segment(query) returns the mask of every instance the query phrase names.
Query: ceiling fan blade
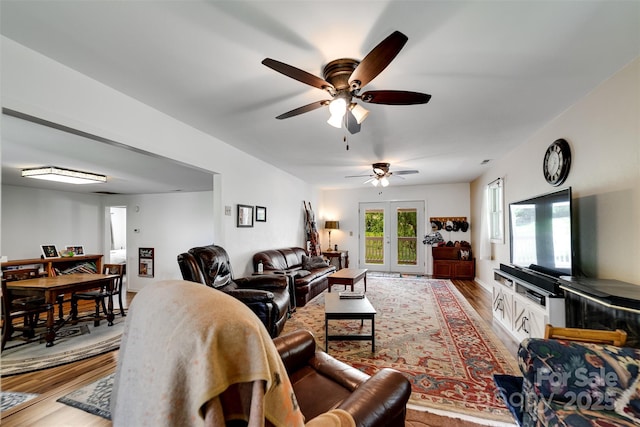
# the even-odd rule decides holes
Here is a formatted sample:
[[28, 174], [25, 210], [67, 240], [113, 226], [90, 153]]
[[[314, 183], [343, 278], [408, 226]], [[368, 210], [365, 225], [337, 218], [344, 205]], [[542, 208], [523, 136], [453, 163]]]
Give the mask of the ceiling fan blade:
[[364, 177], [369, 177], [374, 178], [374, 176], [370, 174], [363, 174], [361, 175], [353, 175], [345, 176], [345, 178]]
[[292, 66], [270, 58], [265, 58], [262, 62], [262, 64], [289, 77], [311, 86], [325, 90], [335, 90], [335, 88], [328, 82], [321, 78], [311, 74], [305, 71]]
[[322, 101], [317, 101], [295, 109], [282, 114], [276, 117], [276, 119], [284, 119], [299, 115], [308, 112], [312, 111], [326, 105], [330, 102], [327, 100], [320, 100]]
[[372, 91], [367, 91], [359, 97], [363, 102], [376, 104], [397, 105], [404, 105], [425, 104], [431, 99], [431, 95], [417, 92], [388, 90], [376, 90]]
[[355, 69], [349, 78], [349, 82], [352, 90], [360, 89], [366, 85], [385, 69], [401, 50], [409, 38], [399, 31], [395, 31], [370, 51]]
[[362, 183], [365, 184], [372, 182], [376, 179], [377, 179], [376, 177], [372, 177], [367, 180]]
[[403, 175], [416, 174], [420, 172], [417, 170], [402, 170], [398, 171], [393, 171], [394, 175]]
[[351, 110], [348, 109], [345, 115], [345, 126], [350, 133], [353, 134], [360, 132], [361, 128], [361, 126], [357, 121]]

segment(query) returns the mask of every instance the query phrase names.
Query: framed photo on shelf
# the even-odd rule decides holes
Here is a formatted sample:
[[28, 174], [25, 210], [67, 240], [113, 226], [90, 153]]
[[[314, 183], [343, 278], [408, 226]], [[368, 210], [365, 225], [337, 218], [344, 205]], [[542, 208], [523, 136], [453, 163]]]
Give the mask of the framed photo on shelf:
[[45, 258], [58, 258], [59, 254], [55, 245], [51, 244], [43, 244], [45, 245], [41, 245], [41, 250], [44, 257]]
[[253, 206], [238, 204], [237, 207], [237, 227], [253, 227], [253, 220], [254, 210]]
[[266, 207], [259, 206], [255, 206], [256, 211], [255, 214], [255, 220], [258, 222], [266, 222], [267, 220], [267, 211]]
[[73, 252], [74, 256], [81, 256], [85, 255], [84, 247], [81, 245], [66, 245], [65, 248], [65, 252]]

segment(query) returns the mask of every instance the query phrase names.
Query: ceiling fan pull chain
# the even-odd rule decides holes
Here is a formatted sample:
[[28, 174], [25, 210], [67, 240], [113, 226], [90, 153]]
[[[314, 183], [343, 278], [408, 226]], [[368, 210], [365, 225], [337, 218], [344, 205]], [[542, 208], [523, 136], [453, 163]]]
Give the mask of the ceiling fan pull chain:
[[348, 144], [346, 135], [344, 136], [343, 137], [343, 142], [347, 143], [346, 144], [346, 151], [349, 151], [349, 144]]

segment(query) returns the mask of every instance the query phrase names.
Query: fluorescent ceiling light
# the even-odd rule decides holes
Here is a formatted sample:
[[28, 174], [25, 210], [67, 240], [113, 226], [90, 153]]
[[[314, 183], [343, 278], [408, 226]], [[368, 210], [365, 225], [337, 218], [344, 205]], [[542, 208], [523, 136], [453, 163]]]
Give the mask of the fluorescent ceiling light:
[[27, 169], [22, 170], [22, 177], [26, 177], [74, 184], [81, 184], [104, 183], [107, 181], [106, 176], [97, 174], [66, 169], [50, 166], [46, 167]]

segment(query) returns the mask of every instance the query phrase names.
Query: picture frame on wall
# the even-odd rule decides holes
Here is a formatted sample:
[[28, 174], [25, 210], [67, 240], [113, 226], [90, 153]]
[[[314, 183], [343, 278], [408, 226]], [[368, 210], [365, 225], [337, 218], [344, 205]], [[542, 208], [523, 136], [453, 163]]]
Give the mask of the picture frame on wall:
[[262, 206], [255, 206], [256, 211], [255, 212], [255, 218], [257, 222], [266, 222], [267, 220], [267, 208]]
[[143, 277], [154, 278], [154, 264], [155, 252], [154, 248], [145, 247], [147, 248], [140, 247], [138, 248], [139, 256], [139, 269], [138, 276]]
[[237, 227], [253, 227], [253, 223], [254, 207], [249, 205], [237, 204]]
[[41, 247], [42, 254], [44, 258], [58, 258], [59, 254], [57, 249], [55, 245], [51, 244], [42, 244]]

